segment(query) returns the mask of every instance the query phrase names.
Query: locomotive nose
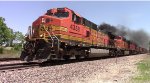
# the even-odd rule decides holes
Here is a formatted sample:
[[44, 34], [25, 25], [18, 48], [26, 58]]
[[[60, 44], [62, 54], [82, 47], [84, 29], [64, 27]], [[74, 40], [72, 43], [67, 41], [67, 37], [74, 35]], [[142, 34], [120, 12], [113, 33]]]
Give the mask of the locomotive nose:
[[42, 24], [52, 22], [52, 18], [45, 17], [41, 17], [41, 23], [44, 23]]

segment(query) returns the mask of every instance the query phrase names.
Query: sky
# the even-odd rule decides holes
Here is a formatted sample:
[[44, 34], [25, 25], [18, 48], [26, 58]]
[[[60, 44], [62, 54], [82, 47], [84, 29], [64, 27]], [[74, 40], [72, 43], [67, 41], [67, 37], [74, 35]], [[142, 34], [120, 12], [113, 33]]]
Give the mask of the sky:
[[31, 26], [33, 21], [37, 19], [38, 17], [42, 15], [48, 10], [52, 8], [65, 7], [67, 7], [73, 10], [82, 16], [95, 23], [98, 25], [99, 25], [104, 22], [115, 26], [119, 25], [123, 25], [131, 29], [132, 30], [138, 30], [142, 29], [146, 31], [149, 35], [150, 33], [150, 1], [148, 2], [149, 1], [142, 2], [144, 1], [67, 1], [43, 1], [0, 1], [0, 17], [4, 17], [6, 21], [5, 22], [8, 26], [9, 27], [16, 31], [24, 32], [23, 33], [24, 35], [27, 31], [28, 26]]

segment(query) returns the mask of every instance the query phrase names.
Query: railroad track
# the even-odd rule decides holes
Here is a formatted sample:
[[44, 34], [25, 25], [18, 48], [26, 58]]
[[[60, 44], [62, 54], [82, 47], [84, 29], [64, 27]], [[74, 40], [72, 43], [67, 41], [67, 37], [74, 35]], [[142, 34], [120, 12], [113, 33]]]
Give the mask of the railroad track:
[[9, 61], [20, 60], [20, 58], [0, 58], [0, 61]]
[[12, 64], [6, 64], [0, 65], [0, 72], [14, 71], [22, 70], [36, 67], [39, 67], [39, 64], [35, 63], [16, 63]]
[[[41, 64], [34, 62], [30, 63], [24, 62], [18, 63], [20, 62], [14, 63], [4, 64], [0, 64], [0, 72], [1, 72], [16, 71], [28, 69], [38, 67], [53, 66], [67, 64], [73, 63], [86, 61], [90, 61], [99, 59], [101, 58], [92, 58], [90, 59], [91, 58], [87, 59], [77, 60], [73, 59], [68, 61], [60, 61], [58, 60], [50, 61], [43, 63], [39, 63]], [[5, 58], [6, 62], [7, 60], [10, 61], [9, 59], [6, 60]]]
[[[91, 61], [96, 60], [105, 59], [112, 58], [116, 58], [117, 60], [117, 57], [106, 56], [104, 57], [98, 57], [85, 59], [77, 60], [73, 59], [68, 61], [57, 61], [57, 60], [45, 62], [46, 63], [40, 64], [35, 62], [29, 63], [24, 62], [26, 63], [19, 63], [5, 64], [1, 64], [0, 67], [0, 72], [15, 71], [27, 69], [38, 67], [53, 66], [67, 64], [79, 62]], [[117, 56], [120, 57], [124, 57], [122, 56]]]

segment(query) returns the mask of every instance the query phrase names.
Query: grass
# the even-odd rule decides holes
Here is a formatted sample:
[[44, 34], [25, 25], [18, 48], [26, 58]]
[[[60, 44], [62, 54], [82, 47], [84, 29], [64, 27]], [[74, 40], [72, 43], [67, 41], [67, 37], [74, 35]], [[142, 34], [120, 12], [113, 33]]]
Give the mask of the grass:
[[14, 48], [10, 48], [8, 49], [3, 47], [2, 49], [1, 47], [2, 51], [0, 54], [0, 58], [19, 58], [20, 54], [21, 51], [19, 50], [15, 50]]
[[135, 83], [150, 83], [150, 58], [145, 59], [147, 60], [143, 60], [138, 63], [137, 62], [138, 75], [134, 77], [133, 76], [132, 82]]

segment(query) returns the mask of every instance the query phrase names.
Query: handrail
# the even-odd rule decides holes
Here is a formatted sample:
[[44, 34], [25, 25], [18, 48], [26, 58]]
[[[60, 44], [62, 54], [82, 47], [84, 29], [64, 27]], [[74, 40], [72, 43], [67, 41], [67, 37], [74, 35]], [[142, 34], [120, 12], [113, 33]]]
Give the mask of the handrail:
[[28, 27], [28, 31], [26, 35], [30, 36], [29, 37], [30, 40], [31, 38], [31, 36], [32, 32], [31, 27]]
[[50, 37], [52, 41], [52, 46], [53, 48], [54, 41], [53, 36], [57, 39], [58, 43], [58, 51], [60, 47], [59, 46], [60, 43], [58, 38], [52, 31], [52, 37], [51, 35], [45, 28], [44, 26], [44, 30], [47, 32]]
[[52, 32], [52, 33], [57, 40], [58, 42], [58, 51], [60, 47], [59, 46], [60, 42], [59, 44], [59, 40], [57, 36]]
[[52, 46], [53, 48], [54, 41], [51, 35], [45, 28], [44, 26], [44, 29], [48, 34], [50, 37], [52, 41]]

